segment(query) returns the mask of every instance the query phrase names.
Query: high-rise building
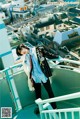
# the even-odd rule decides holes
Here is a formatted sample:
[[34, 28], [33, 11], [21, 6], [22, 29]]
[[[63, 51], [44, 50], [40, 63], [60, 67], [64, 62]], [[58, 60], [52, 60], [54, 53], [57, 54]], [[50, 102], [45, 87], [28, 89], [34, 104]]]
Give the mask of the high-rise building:
[[11, 49], [10, 44], [8, 40], [7, 30], [5, 25], [3, 21], [0, 19], [0, 67], [1, 65], [0, 69], [1, 67], [3, 69], [8, 67], [14, 64], [14, 61]]

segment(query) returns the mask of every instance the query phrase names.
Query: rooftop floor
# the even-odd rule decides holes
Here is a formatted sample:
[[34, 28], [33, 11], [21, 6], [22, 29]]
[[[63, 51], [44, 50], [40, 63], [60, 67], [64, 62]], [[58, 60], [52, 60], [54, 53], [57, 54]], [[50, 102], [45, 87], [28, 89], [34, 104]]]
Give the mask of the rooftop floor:
[[[36, 104], [32, 104], [32, 105], [26, 107], [17, 113], [13, 116], [13, 119], [40, 119], [40, 115], [38, 114], [37, 116], [34, 112], [35, 107], [36, 109]], [[80, 113], [76, 112], [74, 114], [74, 119], [79, 119], [79, 114]], [[72, 119], [72, 115], [71, 112], [67, 112], [66, 114], [67, 114], [68, 119]], [[61, 119], [65, 119], [65, 115], [62, 111], [61, 114]], [[60, 102], [62, 103], [58, 106], [60, 107], [60, 105], [64, 105], [64, 103]], [[49, 115], [47, 115], [47, 118], [49, 119], [49, 116], [48, 118]], [[59, 116], [59, 113], [57, 113], [57, 116]], [[52, 119], [53, 119], [53, 118], [52, 117]]]
[[26, 107], [17, 113], [15, 114], [17, 115], [13, 115], [13, 119], [40, 119], [40, 115], [36, 115], [34, 112], [35, 107], [36, 109], [36, 104], [31, 104], [33, 105], [30, 105]]

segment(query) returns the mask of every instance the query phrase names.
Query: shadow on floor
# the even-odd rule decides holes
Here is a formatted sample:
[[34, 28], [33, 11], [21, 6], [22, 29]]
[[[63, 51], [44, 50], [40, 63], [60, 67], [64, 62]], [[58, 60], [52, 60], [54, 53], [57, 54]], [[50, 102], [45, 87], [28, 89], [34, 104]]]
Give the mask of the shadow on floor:
[[40, 119], [40, 115], [38, 115], [34, 114], [34, 109], [36, 108], [36, 104], [34, 104], [29, 106], [28, 106], [23, 109], [15, 114], [13, 117], [13, 119]]

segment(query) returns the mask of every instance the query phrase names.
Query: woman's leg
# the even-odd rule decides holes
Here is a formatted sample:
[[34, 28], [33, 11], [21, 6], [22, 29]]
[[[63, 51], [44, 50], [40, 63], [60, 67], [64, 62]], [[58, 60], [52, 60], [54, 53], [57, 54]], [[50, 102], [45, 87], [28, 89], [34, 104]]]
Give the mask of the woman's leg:
[[35, 83], [33, 80], [33, 83], [35, 90], [36, 99], [41, 98], [41, 83]]
[[[33, 83], [35, 90], [36, 99], [41, 98], [41, 83], [35, 83], [33, 80]], [[36, 114], [39, 114], [39, 110], [38, 105], [37, 106], [34, 110], [35, 115]]]
[[[49, 96], [49, 98], [53, 98], [54, 96], [54, 94], [51, 87], [49, 79], [48, 79], [46, 83], [43, 83], [44, 86]], [[57, 108], [56, 103], [57, 102], [53, 102], [54, 103], [51, 103], [52, 106], [55, 110]]]

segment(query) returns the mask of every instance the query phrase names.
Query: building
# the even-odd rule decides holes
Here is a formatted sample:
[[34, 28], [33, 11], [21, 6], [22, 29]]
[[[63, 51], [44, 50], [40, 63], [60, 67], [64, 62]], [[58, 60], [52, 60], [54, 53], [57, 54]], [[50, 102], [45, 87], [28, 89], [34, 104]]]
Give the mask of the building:
[[70, 50], [73, 46], [74, 47], [78, 45], [80, 45], [80, 27], [76, 27], [78, 28], [71, 29], [66, 31], [66, 30], [61, 31], [57, 31], [54, 37], [54, 41], [58, 43], [59, 45], [64, 46], [64, 45], [68, 47]]
[[25, 5], [25, 0], [14, 0], [12, 3], [13, 7], [12, 12], [12, 16], [16, 18], [25, 18], [29, 12], [28, 10], [28, 6]]
[[76, 17], [71, 20], [70, 21], [75, 24], [80, 25], [80, 17]]
[[[60, 20], [56, 17], [54, 15], [54, 17], [49, 19], [47, 18], [43, 18], [41, 22], [40, 20], [35, 26], [38, 30], [38, 32], [39, 30], [38, 35], [46, 34], [48, 32], [52, 34], [53, 34], [54, 31], [58, 29], [63, 29], [66, 25], [61, 21], [63, 20]], [[53, 18], [55, 17], [55, 19]]]
[[80, 15], [80, 8], [75, 8], [73, 7], [69, 9], [68, 12], [74, 14], [74, 12], [77, 16]]
[[63, 22], [68, 21], [68, 17], [67, 13], [63, 13], [59, 12], [58, 14], [57, 12], [57, 17], [63, 21]]
[[0, 12], [0, 20], [1, 18], [4, 22], [6, 24], [10, 23], [10, 17], [6, 16], [4, 12]]
[[6, 3], [8, 3], [12, 2], [12, 0], [6, 0]]
[[8, 67], [11, 65], [15, 64], [14, 63], [13, 55], [12, 54], [10, 45], [8, 39], [7, 30], [5, 25], [3, 21], [3, 20], [0, 19], [0, 70]]
[[13, 0], [12, 3], [12, 5], [18, 6], [22, 6], [23, 7], [25, 3], [25, 1], [23, 0]]
[[4, 19], [6, 17], [4, 12], [0, 12], [0, 19]]

